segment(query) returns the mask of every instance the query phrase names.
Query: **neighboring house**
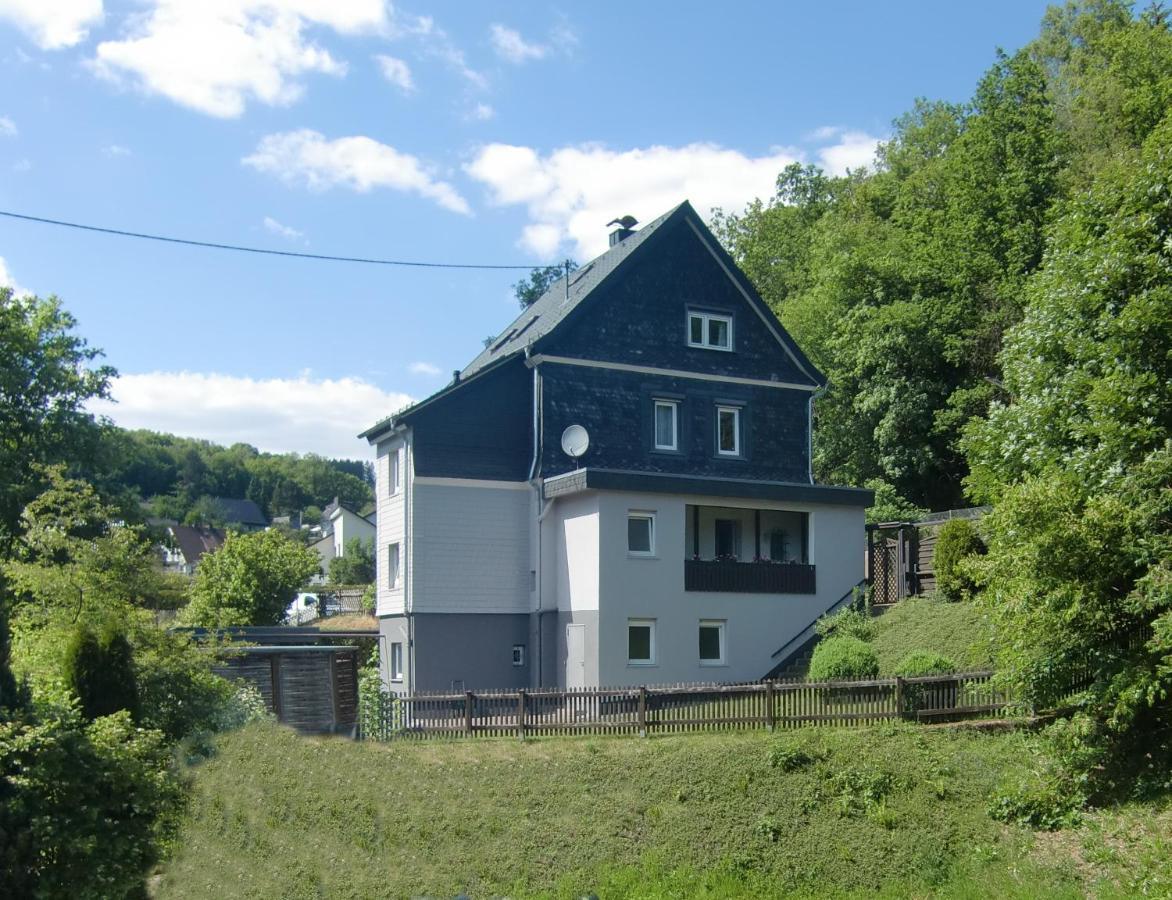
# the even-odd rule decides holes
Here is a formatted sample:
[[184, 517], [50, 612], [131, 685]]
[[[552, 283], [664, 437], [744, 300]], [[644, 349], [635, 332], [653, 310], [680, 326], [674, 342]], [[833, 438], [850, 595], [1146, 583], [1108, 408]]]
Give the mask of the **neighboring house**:
[[[441, 391], [372, 427], [362, 435], [377, 447], [378, 609], [383, 676], [395, 690], [615, 685], [673, 682], [758, 680], [777, 668], [809, 633], [816, 618], [845, 600], [863, 579], [864, 509], [873, 499], [871, 491], [813, 484], [810, 458], [813, 399], [826, 383], [687, 202], [641, 229], [614, 231], [608, 252], [553, 285]], [[562, 450], [568, 427], [577, 425], [588, 434], [589, 446], [576, 460]], [[581, 433], [570, 430], [570, 449], [582, 449]]]
[[250, 499], [216, 497], [212, 499], [219, 508], [226, 526], [231, 529], [242, 532], [264, 531], [269, 525], [269, 521], [256, 503]]
[[165, 570], [190, 576], [194, 574], [195, 568], [203, 555], [214, 551], [224, 544], [226, 534], [221, 529], [203, 526], [174, 525], [167, 527], [168, 541], [163, 546], [163, 561]]
[[354, 538], [374, 542], [376, 534], [376, 511], [364, 516], [340, 503], [336, 497], [322, 512], [321, 527], [323, 536], [310, 545], [321, 557], [322, 581], [329, 573], [329, 562], [337, 557], [344, 557], [345, 543]]

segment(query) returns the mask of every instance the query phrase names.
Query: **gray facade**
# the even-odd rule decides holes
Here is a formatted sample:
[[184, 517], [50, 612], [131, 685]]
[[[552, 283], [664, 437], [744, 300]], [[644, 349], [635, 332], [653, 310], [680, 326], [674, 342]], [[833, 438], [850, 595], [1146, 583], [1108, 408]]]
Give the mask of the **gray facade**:
[[[395, 692], [439, 691], [526, 688], [530, 686], [531, 651], [530, 618], [528, 614], [486, 614], [432, 613], [380, 619], [380, 642], [386, 642], [387, 650], [380, 646], [384, 679]], [[405, 673], [402, 682], [391, 681], [388, 666], [392, 641], [403, 641]], [[514, 647], [522, 647], [522, 665], [514, 665]]]

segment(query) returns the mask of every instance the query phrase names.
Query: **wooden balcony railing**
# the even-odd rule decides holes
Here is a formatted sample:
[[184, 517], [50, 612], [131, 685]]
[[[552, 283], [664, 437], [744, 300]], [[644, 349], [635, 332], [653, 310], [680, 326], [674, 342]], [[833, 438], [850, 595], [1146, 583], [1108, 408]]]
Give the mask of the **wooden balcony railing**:
[[685, 591], [796, 594], [816, 594], [815, 568], [812, 564], [739, 562], [720, 560], [685, 560]]

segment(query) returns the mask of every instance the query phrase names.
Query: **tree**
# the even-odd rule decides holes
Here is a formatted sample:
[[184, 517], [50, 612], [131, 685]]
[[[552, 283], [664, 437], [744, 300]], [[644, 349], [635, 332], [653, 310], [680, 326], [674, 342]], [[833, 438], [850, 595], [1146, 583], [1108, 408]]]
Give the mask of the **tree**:
[[65, 669], [69, 686], [78, 698], [83, 715], [90, 720], [125, 709], [137, 718], [139, 705], [131, 644], [123, 631], [109, 624], [99, 632], [83, 623], [76, 628], [65, 649]]
[[298, 590], [320, 571], [318, 555], [312, 549], [301, 546], [276, 530], [246, 534], [231, 534], [220, 548], [202, 558], [192, 586], [191, 601], [182, 616], [190, 624], [211, 627], [223, 627], [249, 625], [272, 625], [280, 623]]
[[357, 538], [351, 538], [344, 543], [344, 554], [331, 560], [329, 566], [329, 581], [335, 584], [355, 585], [372, 583], [375, 578], [375, 562], [374, 541]]
[[116, 374], [112, 367], [93, 364], [102, 354], [73, 332], [77, 321], [63, 309], [58, 298], [15, 297], [12, 289], [0, 286], [0, 436], [0, 556], [8, 549], [18, 533], [21, 510], [40, 488], [39, 465], [67, 460], [84, 460], [93, 453], [100, 431], [93, 417], [83, 408], [89, 399], [108, 396], [110, 379]]
[[519, 281], [513, 285], [515, 295], [522, 309], [528, 308], [535, 302], [559, 279], [578, 269], [578, 265], [575, 261], [567, 259], [564, 264], [533, 268], [527, 278]]

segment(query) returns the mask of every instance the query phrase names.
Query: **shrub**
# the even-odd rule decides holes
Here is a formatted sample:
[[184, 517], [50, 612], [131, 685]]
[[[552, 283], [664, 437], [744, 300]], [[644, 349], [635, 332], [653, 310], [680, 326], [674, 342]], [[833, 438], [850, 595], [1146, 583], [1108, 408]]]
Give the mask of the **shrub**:
[[938, 596], [949, 601], [971, 600], [976, 591], [976, 583], [965, 567], [966, 559], [985, 553], [985, 546], [970, 520], [956, 519], [947, 522], [939, 528], [934, 554], [934, 567]]
[[143, 628], [135, 637], [141, 724], [160, 730], [170, 741], [178, 741], [190, 735], [221, 730], [236, 693], [235, 685], [211, 672], [212, 657], [196, 648], [189, 639], [154, 628]]
[[895, 674], [904, 677], [914, 677], [943, 674], [947, 674], [957, 671], [957, 666], [951, 659], [931, 651], [918, 650], [908, 653], [896, 666]]
[[809, 679], [816, 681], [875, 677], [878, 673], [878, 659], [872, 647], [864, 641], [855, 637], [835, 635], [822, 640], [814, 650], [809, 671]]
[[90, 720], [126, 709], [136, 717], [139, 707], [132, 648], [124, 632], [111, 625], [96, 633], [88, 625], [82, 625], [73, 631], [66, 648], [65, 663], [66, 680], [79, 701], [83, 714]]
[[829, 635], [853, 637], [863, 641], [870, 641], [875, 635], [875, 625], [873, 617], [866, 611], [853, 608], [847, 608], [831, 616], [825, 616], [819, 619], [815, 625], [816, 632], [823, 637]]

